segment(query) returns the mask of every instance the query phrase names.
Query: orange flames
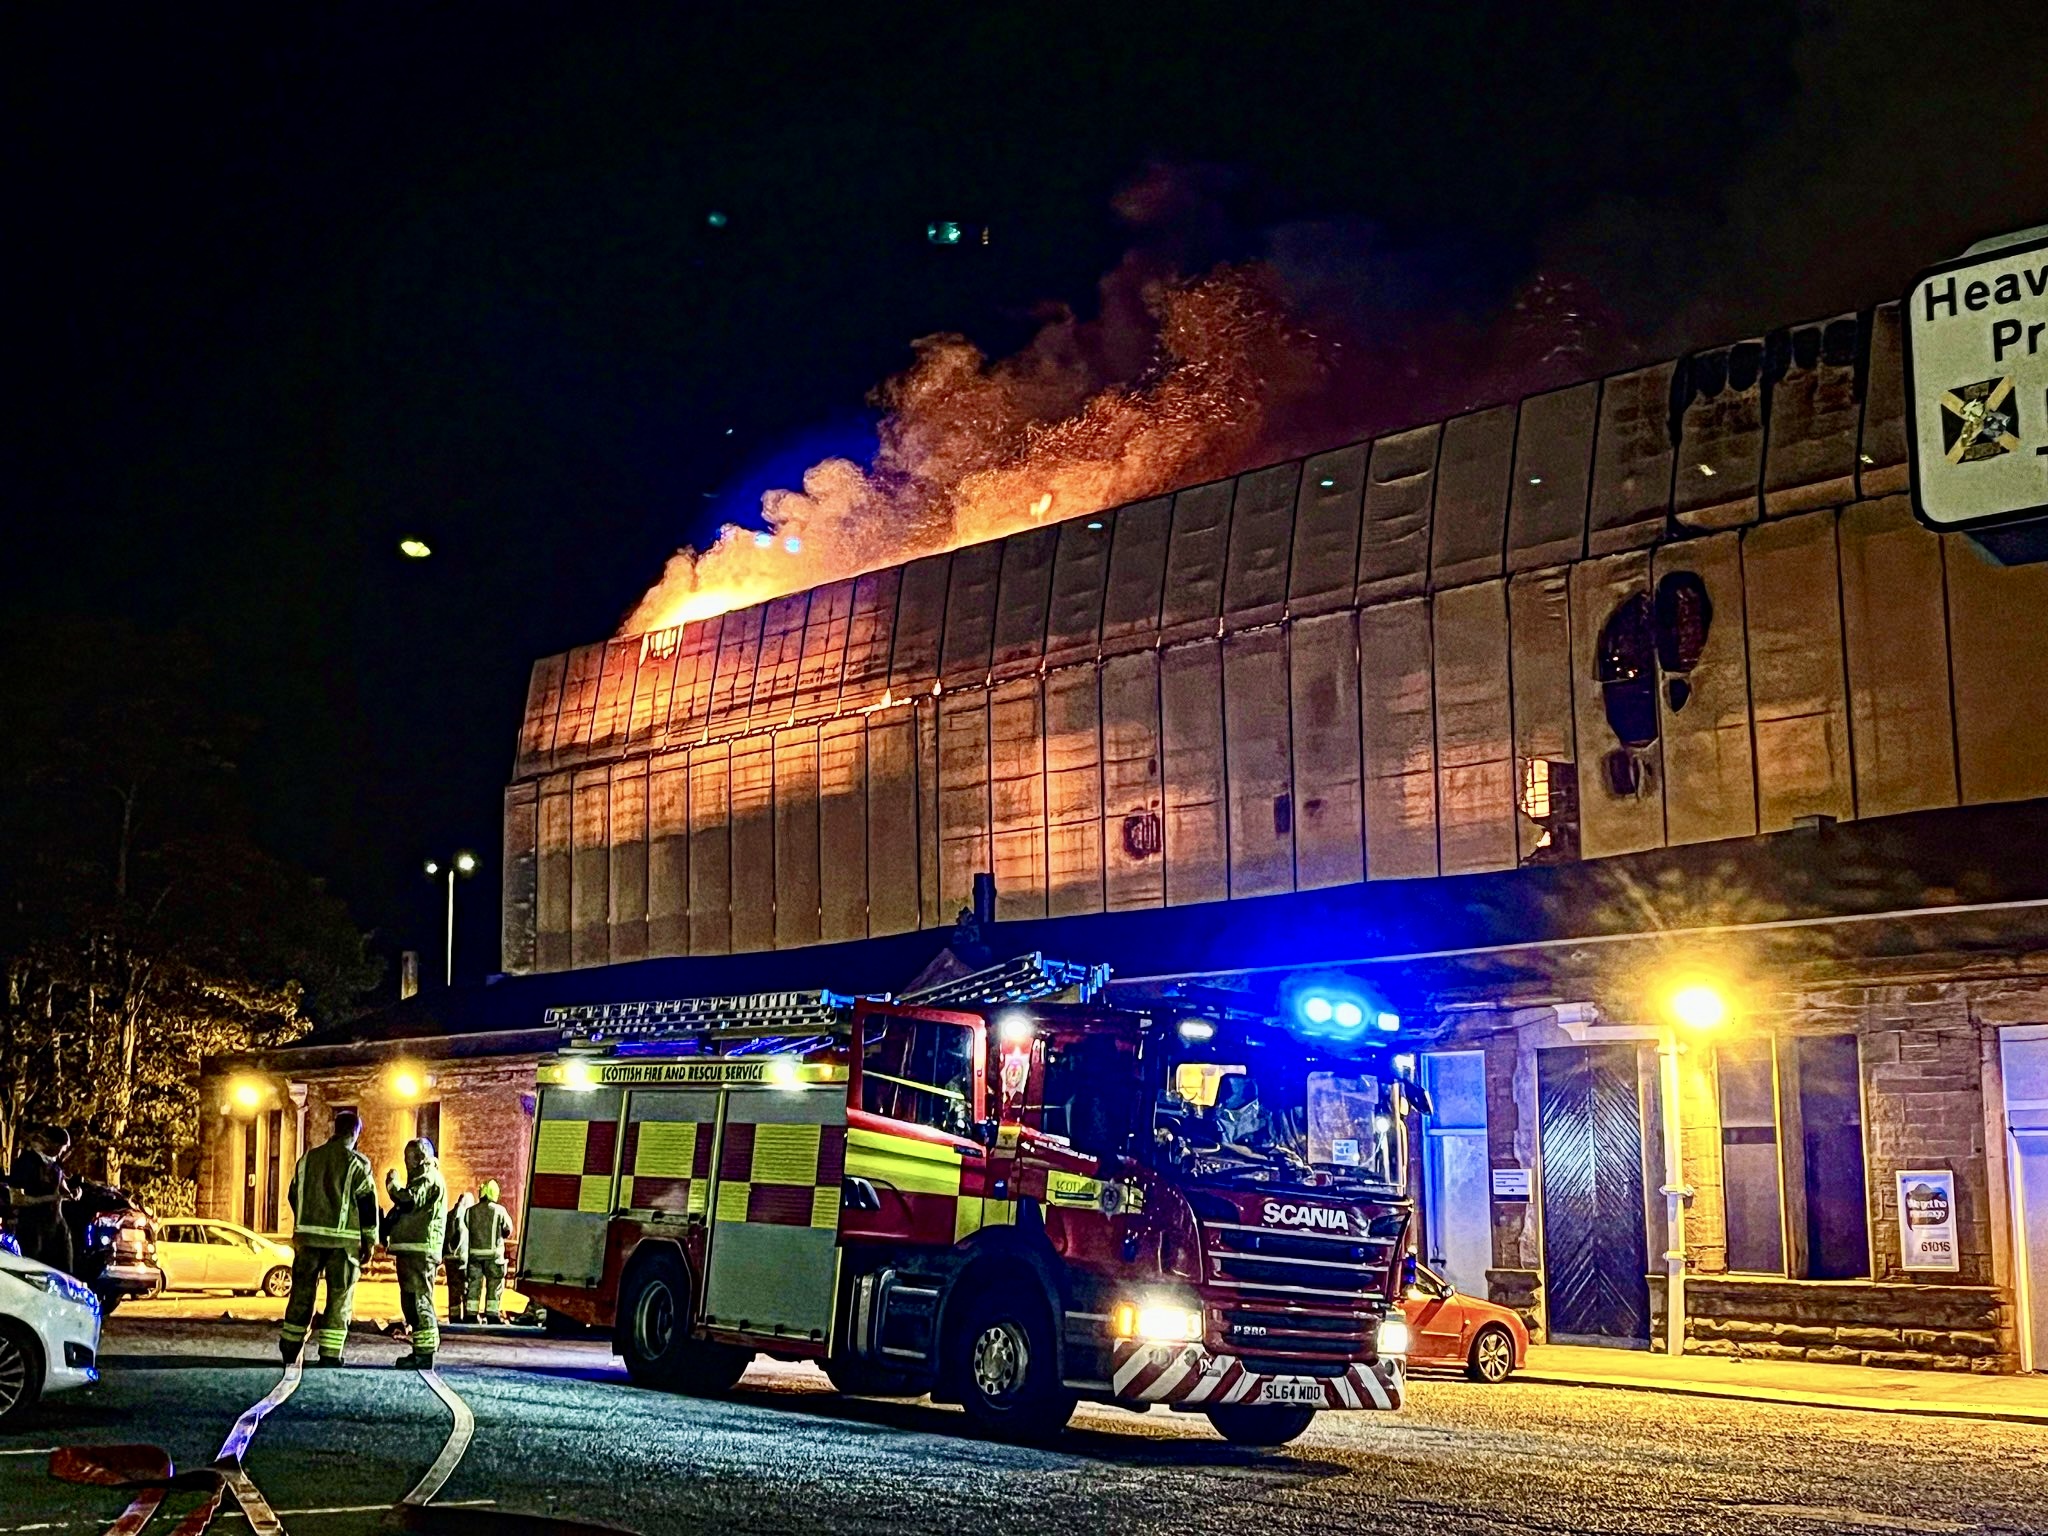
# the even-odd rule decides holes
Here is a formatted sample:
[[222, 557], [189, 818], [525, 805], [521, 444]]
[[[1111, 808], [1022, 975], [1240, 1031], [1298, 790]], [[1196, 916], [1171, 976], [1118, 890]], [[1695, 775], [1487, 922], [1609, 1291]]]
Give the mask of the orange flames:
[[[644, 634], [931, 553], [1131, 502], [1247, 468], [1268, 440], [1273, 415], [1319, 388], [1327, 373], [1324, 345], [1290, 319], [1266, 268], [1224, 266], [1196, 280], [1139, 283], [1145, 355], [1136, 370], [1116, 368], [1112, 354], [1129, 351], [1129, 337], [1112, 335], [1106, 323], [1059, 313], [1017, 356], [993, 362], [962, 336], [941, 334], [918, 341], [912, 366], [876, 391], [885, 413], [876, 454], [867, 467], [834, 457], [811, 467], [800, 490], [774, 490], [762, 498], [762, 529], [725, 525], [707, 550], [683, 548], [624, 621], [620, 634]], [[1105, 283], [1106, 310], [1115, 304], [1117, 280], [1125, 271]]]

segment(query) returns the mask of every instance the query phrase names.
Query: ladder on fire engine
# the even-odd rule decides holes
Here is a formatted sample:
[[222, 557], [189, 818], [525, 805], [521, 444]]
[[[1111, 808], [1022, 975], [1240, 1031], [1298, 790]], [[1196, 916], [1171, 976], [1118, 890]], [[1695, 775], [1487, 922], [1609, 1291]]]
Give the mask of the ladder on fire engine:
[[[860, 998], [822, 989], [557, 1007], [546, 1009], [543, 1023], [560, 1030], [564, 1047], [589, 1047], [682, 1036], [761, 1035], [783, 1039], [830, 1034]], [[1068, 994], [1084, 1003], [1098, 996], [1109, 981], [1110, 967], [1053, 959], [1034, 951], [984, 969], [911, 991], [898, 998], [888, 994], [866, 994], [867, 1000], [935, 1007], [1029, 1003]]]

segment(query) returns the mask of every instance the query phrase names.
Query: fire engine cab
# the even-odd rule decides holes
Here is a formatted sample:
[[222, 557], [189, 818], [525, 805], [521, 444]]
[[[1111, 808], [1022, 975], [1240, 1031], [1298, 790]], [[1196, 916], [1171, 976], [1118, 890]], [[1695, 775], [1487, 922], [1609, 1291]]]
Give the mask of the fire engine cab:
[[562, 1047], [542, 1063], [519, 1288], [551, 1311], [609, 1330], [634, 1382], [705, 1394], [730, 1390], [755, 1354], [817, 1362], [842, 1392], [956, 1400], [987, 1431], [1022, 1439], [1056, 1433], [1080, 1399], [1204, 1413], [1234, 1443], [1274, 1446], [1295, 1438], [1321, 1409], [1397, 1409], [1403, 1400], [1406, 1329], [1397, 1306], [1411, 1232], [1404, 1136], [1411, 1086], [1356, 1005], [1310, 1007], [1325, 1027], [1304, 1031], [1261, 1013], [1186, 999], [1107, 1007], [1105, 970], [1031, 956], [898, 1001], [793, 992], [555, 1010]]

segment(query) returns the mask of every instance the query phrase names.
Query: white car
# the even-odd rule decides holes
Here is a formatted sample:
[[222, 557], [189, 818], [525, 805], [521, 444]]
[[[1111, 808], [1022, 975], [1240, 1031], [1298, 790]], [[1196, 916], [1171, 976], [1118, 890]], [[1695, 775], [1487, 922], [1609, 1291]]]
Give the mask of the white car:
[[289, 1293], [293, 1250], [288, 1246], [229, 1221], [187, 1217], [158, 1221], [156, 1235], [156, 1259], [166, 1289], [191, 1290], [215, 1289], [280, 1297]]
[[45, 1394], [82, 1387], [98, 1381], [97, 1356], [102, 1317], [99, 1299], [85, 1283], [39, 1262], [19, 1256], [8, 1246], [0, 1246], [0, 1431], [15, 1427]]

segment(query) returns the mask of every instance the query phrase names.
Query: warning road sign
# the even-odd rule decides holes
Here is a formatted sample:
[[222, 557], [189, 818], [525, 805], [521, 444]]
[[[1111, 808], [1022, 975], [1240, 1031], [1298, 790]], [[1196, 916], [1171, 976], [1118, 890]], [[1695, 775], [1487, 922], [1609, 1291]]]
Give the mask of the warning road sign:
[[1913, 506], [1920, 519], [1938, 529], [1975, 529], [2048, 515], [2048, 226], [1979, 244], [1963, 257], [1934, 267], [1917, 279], [1905, 302], [1906, 375]]

